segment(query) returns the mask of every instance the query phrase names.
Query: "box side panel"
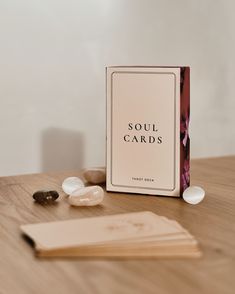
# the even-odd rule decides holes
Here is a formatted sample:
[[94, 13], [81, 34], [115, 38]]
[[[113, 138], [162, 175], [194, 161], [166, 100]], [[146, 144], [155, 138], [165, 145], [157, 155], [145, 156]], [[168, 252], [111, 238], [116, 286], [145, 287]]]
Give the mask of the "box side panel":
[[111, 78], [112, 68], [108, 67], [106, 69], [106, 189], [107, 191], [111, 191], [112, 187], [110, 185], [111, 179], [110, 181], [111, 173], [111, 163], [110, 165], [111, 157], [110, 145], [111, 135]]
[[180, 74], [181, 78], [180, 85], [180, 109], [181, 113], [180, 118], [180, 191], [181, 197], [183, 192], [190, 184], [190, 143], [189, 132], [190, 110], [190, 67], [182, 67]]

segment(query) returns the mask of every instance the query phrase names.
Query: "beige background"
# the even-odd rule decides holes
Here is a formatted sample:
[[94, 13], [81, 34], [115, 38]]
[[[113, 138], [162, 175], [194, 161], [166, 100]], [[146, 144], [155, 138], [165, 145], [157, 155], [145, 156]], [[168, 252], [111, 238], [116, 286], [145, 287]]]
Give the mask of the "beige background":
[[165, 65], [185, 64], [191, 66], [191, 135], [192, 157], [202, 157], [234, 154], [235, 138], [235, 111], [234, 68], [235, 34], [234, 1], [224, 0], [170, 0], [92, 0], [81, 1], [75, 0], [0, 0], [0, 34], [1, 38], [0, 55], [0, 95], [1, 99], [0, 116], [0, 134], [1, 142], [0, 165], [0, 175], [5, 175], [82, 167], [92, 165], [103, 165], [105, 158], [105, 92], [104, 69], [106, 65], [124, 64]]

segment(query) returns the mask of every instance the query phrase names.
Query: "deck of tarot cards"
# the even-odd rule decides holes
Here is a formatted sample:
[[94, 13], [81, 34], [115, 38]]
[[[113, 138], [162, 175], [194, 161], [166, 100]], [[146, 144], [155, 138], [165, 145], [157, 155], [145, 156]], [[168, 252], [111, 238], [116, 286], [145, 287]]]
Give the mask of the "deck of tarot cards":
[[114, 215], [77, 219], [54, 222], [24, 225], [21, 228], [22, 232], [33, 241], [37, 255], [44, 257], [111, 257], [119, 258], [132, 257], [136, 258], [143, 257], [199, 257], [201, 254], [198, 243], [194, 237], [177, 222], [162, 216], [160, 216], [148, 211], [138, 212]]

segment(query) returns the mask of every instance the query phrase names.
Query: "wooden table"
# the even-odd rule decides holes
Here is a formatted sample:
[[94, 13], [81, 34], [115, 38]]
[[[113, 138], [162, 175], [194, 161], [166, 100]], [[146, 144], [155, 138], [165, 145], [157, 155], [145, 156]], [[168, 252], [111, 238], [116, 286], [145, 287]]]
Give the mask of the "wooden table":
[[[184, 294], [197, 293], [235, 293], [235, 196], [235, 157], [222, 157], [220, 158], [202, 159], [192, 161], [191, 184], [202, 186], [206, 191], [206, 197], [203, 202], [195, 206], [187, 204], [181, 199], [162, 197], [130, 195], [115, 193], [108, 193], [102, 206], [83, 208], [70, 207], [66, 201], [66, 197], [60, 188], [62, 180], [68, 176], [79, 176], [79, 172], [70, 172], [26, 175], [0, 178], [0, 294], [39, 294], [48, 293], [52, 294], [95, 293], [105, 294], [146, 293], [180, 293]], [[177, 220], [199, 240], [204, 256], [200, 259], [147, 259], [143, 260], [67, 259], [39, 259], [34, 256], [32, 249], [22, 238], [18, 227], [22, 224], [102, 215], [144, 210], [150, 210], [158, 214]], [[45, 207], [34, 203], [31, 196], [34, 191], [46, 187], [58, 190], [61, 196], [57, 204]]]

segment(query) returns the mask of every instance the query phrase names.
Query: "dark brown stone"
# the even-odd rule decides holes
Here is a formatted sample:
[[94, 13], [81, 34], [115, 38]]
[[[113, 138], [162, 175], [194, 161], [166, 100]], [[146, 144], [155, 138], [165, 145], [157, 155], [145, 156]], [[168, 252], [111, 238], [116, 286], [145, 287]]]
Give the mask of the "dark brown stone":
[[58, 192], [54, 190], [38, 190], [40, 191], [36, 191], [33, 195], [33, 199], [37, 202], [42, 204], [53, 203], [59, 196]]

